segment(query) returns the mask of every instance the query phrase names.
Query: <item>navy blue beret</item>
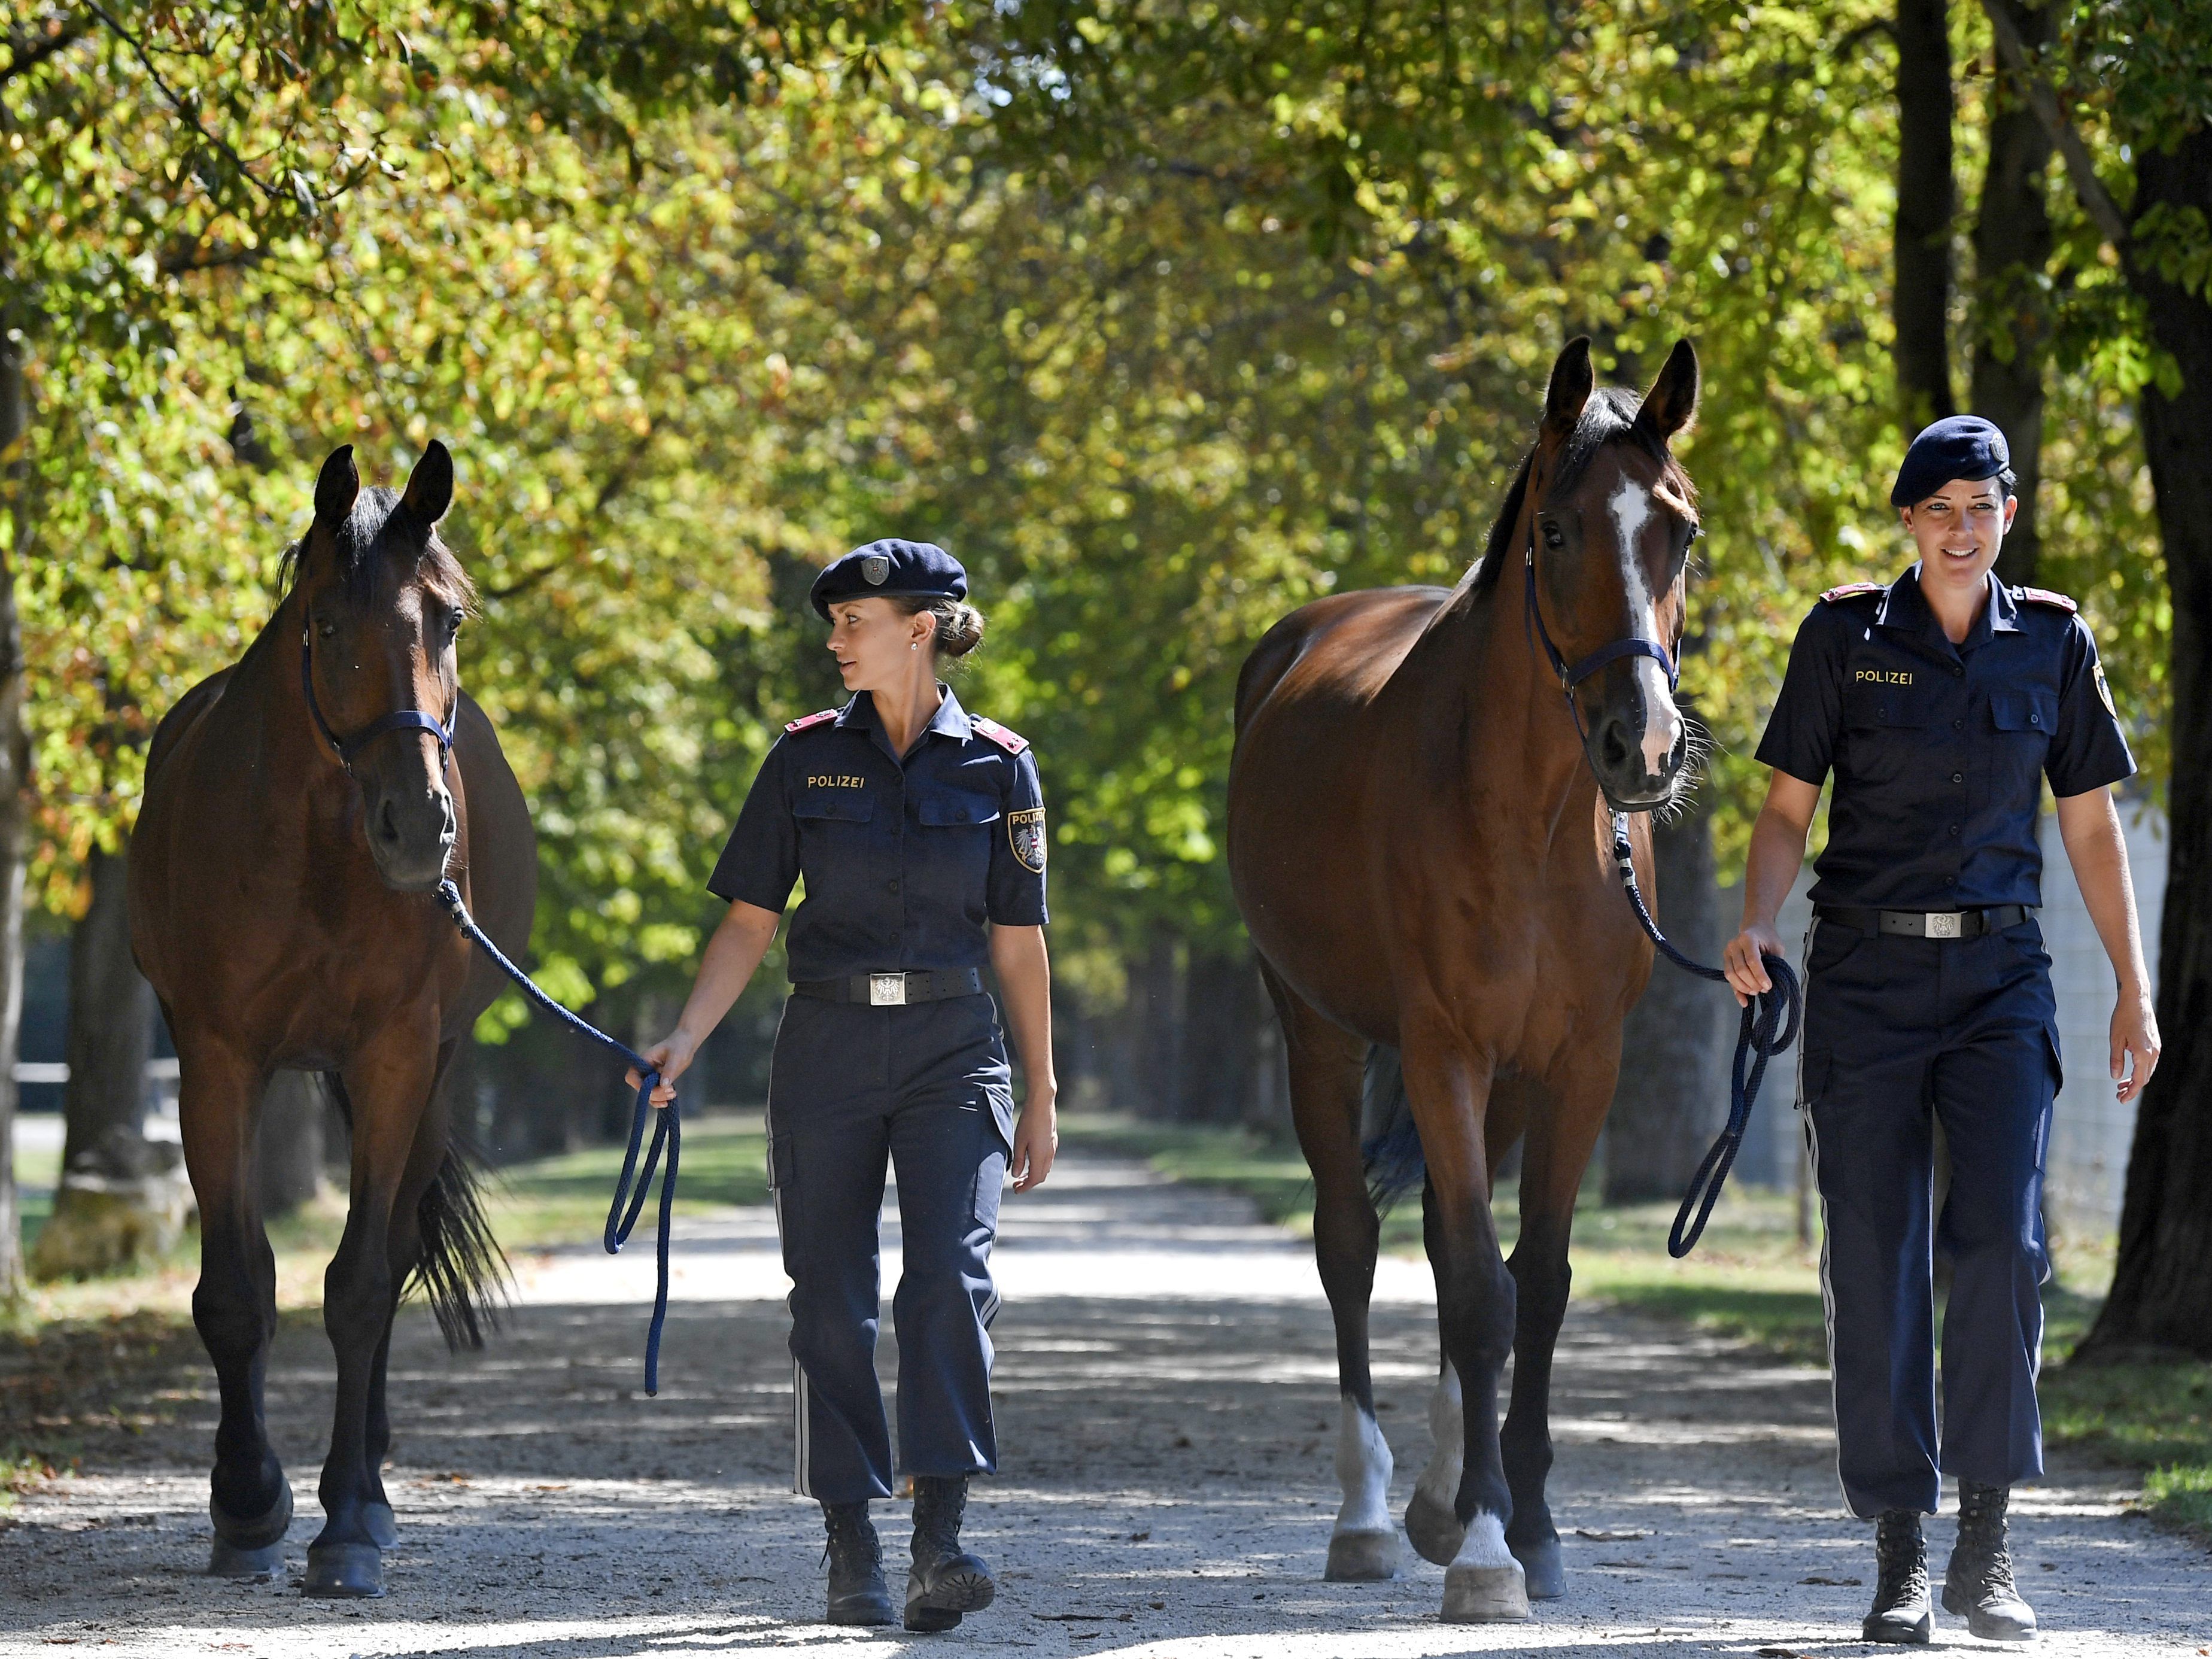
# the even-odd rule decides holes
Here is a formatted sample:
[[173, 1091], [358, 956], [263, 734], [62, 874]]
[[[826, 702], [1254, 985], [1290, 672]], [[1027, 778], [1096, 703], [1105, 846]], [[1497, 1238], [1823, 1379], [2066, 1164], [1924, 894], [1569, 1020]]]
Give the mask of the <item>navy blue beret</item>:
[[937, 544], [884, 538], [857, 549], [828, 565], [815, 580], [809, 596], [815, 609], [827, 621], [830, 604], [860, 597], [913, 597], [963, 599], [969, 592], [966, 574], [958, 561]]
[[1908, 507], [1929, 498], [1954, 480], [1978, 481], [1996, 477], [2009, 465], [2008, 447], [2002, 430], [1987, 420], [1975, 416], [1955, 416], [1941, 419], [1924, 428], [1912, 441], [1899, 469], [1890, 498], [1893, 507]]

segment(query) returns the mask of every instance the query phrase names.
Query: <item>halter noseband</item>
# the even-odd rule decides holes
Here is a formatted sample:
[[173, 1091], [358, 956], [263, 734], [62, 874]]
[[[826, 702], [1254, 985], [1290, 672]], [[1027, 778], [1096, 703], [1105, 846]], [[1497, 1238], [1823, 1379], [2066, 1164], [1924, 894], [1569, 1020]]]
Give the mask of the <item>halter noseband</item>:
[[441, 769], [449, 764], [453, 738], [450, 728], [428, 712], [417, 709], [396, 710], [384, 715], [349, 738], [340, 739], [321, 712], [313, 684], [310, 628], [303, 624], [301, 659], [301, 683], [308, 710], [318, 730], [337, 756], [343, 769], [350, 776], [353, 772], [353, 757], [374, 738], [390, 731], [416, 729], [429, 732], [440, 743]]

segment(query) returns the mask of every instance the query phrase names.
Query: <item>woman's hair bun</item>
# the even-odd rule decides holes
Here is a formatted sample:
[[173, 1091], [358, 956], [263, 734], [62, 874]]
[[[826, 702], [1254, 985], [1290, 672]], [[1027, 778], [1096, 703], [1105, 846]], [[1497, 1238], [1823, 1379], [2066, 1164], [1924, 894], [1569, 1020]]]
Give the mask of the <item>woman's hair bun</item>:
[[944, 600], [932, 607], [937, 618], [936, 648], [939, 656], [959, 658], [974, 650], [981, 642], [986, 629], [986, 619], [981, 611], [964, 601]]

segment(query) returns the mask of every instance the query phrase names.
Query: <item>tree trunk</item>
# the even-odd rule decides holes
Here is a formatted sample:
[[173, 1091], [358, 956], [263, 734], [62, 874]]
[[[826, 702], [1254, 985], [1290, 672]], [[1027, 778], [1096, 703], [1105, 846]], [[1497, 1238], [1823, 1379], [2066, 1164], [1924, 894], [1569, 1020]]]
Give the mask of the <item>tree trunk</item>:
[[[2138, 256], [2128, 260], [2130, 284], [2144, 302], [2154, 337], [2180, 369], [2179, 393], [2168, 398], [2153, 385], [2142, 396], [2141, 416], [2172, 595], [2170, 861], [2160, 939], [2158, 1017], [2166, 1049], [2141, 1099], [2128, 1173], [2113, 1288], [2082, 1350], [2092, 1357], [2117, 1358], [2135, 1348], [2172, 1348], [2212, 1358], [2212, 299], [2162, 278]], [[2137, 222], [2154, 208], [2212, 216], [2212, 128], [2198, 128], [2170, 154], [2138, 150], [2133, 210]]]
[[[14, 545], [0, 543], [0, 1303], [13, 1301], [21, 1291], [24, 1268], [13, 1153], [13, 1137], [18, 1096], [14, 1070], [18, 1056], [23, 979], [24, 858], [30, 799], [31, 756], [25, 716], [26, 680], [14, 580], [16, 547], [21, 543], [26, 520], [20, 501], [14, 514]], [[7, 315], [0, 313], [0, 465], [12, 475], [21, 471], [15, 450], [27, 427], [27, 401], [21, 346], [8, 338]]]
[[[2035, 584], [2040, 549], [2037, 508], [2046, 368], [2052, 326], [2048, 270], [2054, 244], [2045, 197], [2052, 137], [2008, 76], [1993, 88], [1987, 165], [1973, 236], [1978, 303], [1970, 395], [1973, 410], [1997, 425], [2008, 440], [2020, 504], [2000, 555], [1996, 573], [2005, 583]], [[2055, 39], [2060, 8], [2053, 2], [2032, 9], [2015, 0], [1987, 0], [2007, 12], [2029, 51], [2041, 50]]]
[[[1655, 963], [1650, 983], [1625, 1023], [1621, 1075], [1606, 1124], [1604, 1199], [1608, 1204], [1680, 1197], [1726, 1118], [1729, 1099], [1729, 1038], [1736, 1025], [1735, 1003], [1717, 988], [1662, 960]], [[1654, 825], [1654, 852], [1659, 902], [1656, 918], [1672, 942], [1696, 960], [1716, 963], [1725, 940], [1709, 818], [1701, 805], [1675, 821]]]
[[1243, 1123], [1248, 1116], [1257, 1065], [1263, 994], [1249, 955], [1243, 951], [1218, 954], [1191, 950], [1186, 982], [1178, 1117], [1187, 1121], [1230, 1124]]
[[83, 1277], [113, 1272], [166, 1254], [177, 1242], [190, 1208], [176, 1146], [149, 1142], [143, 1135], [146, 1066], [152, 1052], [155, 1002], [131, 955], [127, 899], [127, 855], [94, 849], [87, 866], [92, 901], [72, 934], [64, 1168], [52, 1212], [32, 1255], [32, 1271], [40, 1278]]
[[1893, 307], [1899, 404], [1908, 436], [1929, 422], [1955, 413], [1948, 355], [1947, 319], [1951, 287], [1951, 240], [1954, 199], [1952, 132], [1954, 106], [1945, 0], [1899, 0], [1896, 21], [1899, 126]]
[[258, 1183], [263, 1215], [269, 1219], [286, 1214], [316, 1197], [324, 1174], [324, 1102], [319, 1079], [311, 1073], [288, 1070], [276, 1073], [263, 1098], [258, 1136]]

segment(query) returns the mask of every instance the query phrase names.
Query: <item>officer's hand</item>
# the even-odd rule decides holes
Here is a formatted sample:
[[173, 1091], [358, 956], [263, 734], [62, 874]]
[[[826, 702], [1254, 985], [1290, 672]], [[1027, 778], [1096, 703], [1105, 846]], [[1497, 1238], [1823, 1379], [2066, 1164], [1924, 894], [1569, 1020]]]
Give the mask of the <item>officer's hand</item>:
[[1013, 1188], [1017, 1193], [1031, 1190], [1045, 1182], [1054, 1160], [1057, 1141], [1055, 1103], [1049, 1098], [1040, 1100], [1033, 1097], [1024, 1103], [1016, 1125], [1012, 1152]]
[[1760, 959], [1766, 953], [1786, 958], [1787, 954], [1779, 938], [1771, 926], [1755, 924], [1744, 929], [1724, 948], [1723, 967], [1740, 1006], [1747, 1005], [1754, 995], [1771, 990], [1773, 984]]
[[[680, 1030], [655, 1045], [642, 1051], [642, 1057], [660, 1073], [660, 1079], [653, 1093], [652, 1103], [656, 1108], [665, 1107], [676, 1098], [675, 1081], [691, 1063], [697, 1046], [696, 1040]], [[635, 1091], [643, 1081], [639, 1072], [634, 1066], [625, 1071], [629, 1086]]]
[[[2123, 1103], [2136, 1100], [2154, 1071], [2160, 1052], [2160, 1033], [2150, 999], [2147, 992], [2122, 990], [2110, 1025], [2110, 1076], [2117, 1082], [2116, 1098]], [[2129, 1073], [2128, 1059], [2132, 1056], [2132, 1073]]]

